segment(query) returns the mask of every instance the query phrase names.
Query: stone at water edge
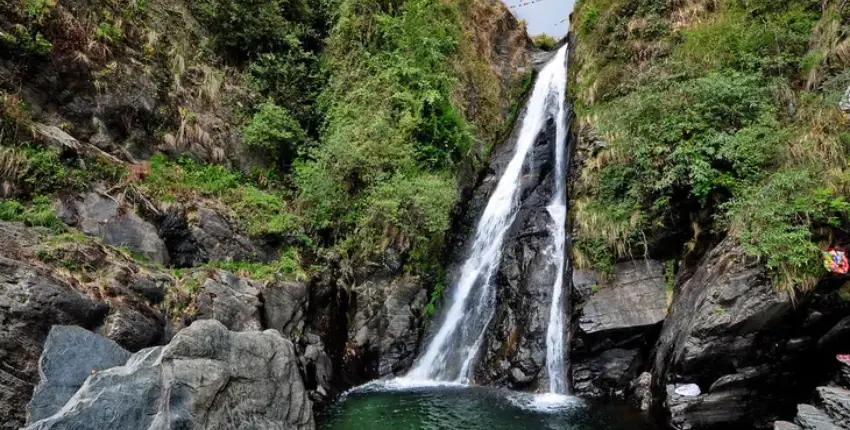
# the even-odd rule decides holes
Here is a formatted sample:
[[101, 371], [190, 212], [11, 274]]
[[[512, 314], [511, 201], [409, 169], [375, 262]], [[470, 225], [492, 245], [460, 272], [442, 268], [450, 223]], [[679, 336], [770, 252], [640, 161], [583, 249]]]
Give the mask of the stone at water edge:
[[817, 387], [818, 396], [821, 400], [822, 406], [825, 411], [832, 419], [835, 423], [846, 427], [850, 427], [850, 391], [846, 389], [837, 387]]
[[313, 430], [315, 426], [312, 415], [312, 405], [307, 396], [298, 368], [293, 345], [274, 330], [259, 332], [230, 332], [217, 320], [202, 320], [194, 323], [177, 334], [168, 346], [145, 349], [132, 356], [124, 366], [104, 370], [90, 376], [77, 393], [53, 416], [31, 424], [26, 430], [59, 430], [73, 428], [138, 429], [193, 428], [201, 424], [204, 428], [278, 430]]
[[699, 396], [701, 393], [699, 386], [695, 384], [685, 384], [675, 388], [675, 393], [682, 396], [687, 397], [692, 397]]
[[843, 430], [843, 428], [836, 425], [828, 415], [813, 406], [806, 404], [800, 404], [798, 407], [797, 419], [796, 420], [804, 429], [811, 430]]

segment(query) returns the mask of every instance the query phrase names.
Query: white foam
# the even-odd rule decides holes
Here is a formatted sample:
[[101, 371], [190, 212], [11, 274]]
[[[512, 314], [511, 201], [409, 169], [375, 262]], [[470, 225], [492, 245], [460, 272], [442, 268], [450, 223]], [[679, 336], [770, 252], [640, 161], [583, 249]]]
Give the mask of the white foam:
[[584, 402], [581, 398], [573, 396], [552, 393], [534, 394], [517, 393], [506, 397], [510, 402], [519, 408], [539, 412], [550, 413], [554, 413], [582, 406]]
[[386, 392], [401, 391], [414, 391], [418, 389], [443, 388], [465, 388], [469, 385], [453, 382], [411, 378], [409, 377], [399, 377], [393, 379], [377, 380], [352, 388], [344, 392], [341, 396], [343, 398], [349, 394], [358, 393]]

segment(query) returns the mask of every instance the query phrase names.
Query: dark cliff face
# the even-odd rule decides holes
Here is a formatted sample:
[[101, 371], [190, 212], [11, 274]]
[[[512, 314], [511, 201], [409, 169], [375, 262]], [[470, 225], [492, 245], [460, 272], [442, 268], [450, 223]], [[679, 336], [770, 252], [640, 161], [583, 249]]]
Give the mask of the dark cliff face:
[[[334, 364], [336, 387], [346, 388], [387, 376], [404, 374], [414, 362], [424, 344], [426, 321], [439, 321], [439, 313], [429, 317], [425, 312], [434, 284], [404, 272], [410, 248], [408, 243], [393, 243], [388, 246], [377, 263], [363, 267], [349, 267], [340, 257], [331, 257], [327, 265], [329, 269], [311, 281], [311, 307], [308, 319], [325, 341], [325, 347]], [[492, 18], [484, 22], [471, 20], [465, 24], [473, 39], [473, 44], [483, 53], [496, 79], [500, 114], [503, 122], [509, 118], [511, 103], [523, 103], [514, 99], [517, 85], [530, 66], [532, 44], [523, 25], [498, 0], [472, 1], [470, 15], [482, 14]], [[465, 160], [457, 181], [459, 199], [452, 213], [452, 224], [445, 240], [446, 289], [450, 286], [458, 267], [463, 261], [476, 224], [504, 168], [512, 155], [512, 144], [499, 145], [492, 156], [490, 165], [480, 168], [484, 147], [492, 142], [478, 141], [470, 157]], [[475, 82], [467, 82], [468, 88], [463, 94], [467, 116], [473, 118], [483, 110], [479, 104], [486, 99], [475, 91], [488, 91], [494, 88], [478, 88]]]
[[[556, 275], [549, 254], [553, 241], [549, 228], [551, 218], [546, 208], [552, 200], [555, 186], [555, 159], [556, 125], [553, 118], [549, 118], [544, 129], [538, 136], [525, 162], [521, 179], [517, 216], [506, 234], [500, 267], [493, 279], [497, 286], [495, 312], [486, 333], [473, 378], [477, 384], [501, 386], [525, 390], [536, 389], [545, 378], [546, 340], [552, 291]], [[477, 175], [462, 210], [457, 211], [449, 241], [447, 259], [447, 287], [458, 278], [460, 269], [467, 256], [477, 223], [508, 164], [514, 155], [514, 149], [522, 123], [523, 111], [516, 123], [512, 135], [493, 149], [488, 166]], [[544, 54], [534, 64], [543, 65], [548, 57]], [[568, 109], [568, 122], [572, 113]], [[439, 314], [434, 320], [439, 322]]]
[[540, 372], [545, 368], [546, 356], [546, 336], [553, 287], [556, 275], [549, 253], [553, 245], [549, 224], [551, 220], [546, 208], [552, 200], [555, 184], [554, 160], [555, 142], [555, 123], [550, 120], [544, 132], [539, 135], [526, 161], [520, 187], [519, 203], [520, 209], [514, 222], [506, 235], [500, 267], [495, 276], [497, 287], [497, 300], [495, 313], [484, 342], [480, 364], [475, 378], [478, 383], [506, 386], [516, 389], [526, 389], [535, 387], [545, 375]]
[[[697, 265], [691, 276], [677, 281], [677, 294], [660, 336], [651, 369], [656, 405], [671, 425], [677, 428], [719, 428], [767, 426], [779, 416], [792, 412], [795, 404], [809, 398], [815, 386], [838, 367], [834, 355], [850, 342], [850, 333], [841, 322], [850, 314], [850, 307], [836, 291], [843, 281], [824, 279], [814, 292], [794, 298], [776, 289], [760, 263], [743, 252], [732, 239], [726, 239], [709, 252]], [[674, 391], [676, 386], [687, 383], [698, 384], [703, 394], [690, 398], [677, 395]]]

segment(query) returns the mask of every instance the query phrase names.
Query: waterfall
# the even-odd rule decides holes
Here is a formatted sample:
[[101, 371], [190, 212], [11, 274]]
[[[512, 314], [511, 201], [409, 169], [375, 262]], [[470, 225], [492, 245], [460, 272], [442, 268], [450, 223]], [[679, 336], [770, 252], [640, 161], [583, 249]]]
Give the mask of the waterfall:
[[[565, 329], [564, 325], [566, 312], [563, 287], [565, 263], [566, 221], [566, 172], [567, 168], [566, 153], [567, 134], [566, 119], [566, 79], [563, 80], [563, 87], [558, 87], [558, 104], [552, 107], [557, 110], [554, 116], [556, 120], [555, 165], [555, 189], [553, 198], [547, 210], [552, 218], [550, 225], [550, 231], [553, 238], [552, 260], [556, 267], [556, 278], [554, 284], [546, 342], [547, 350], [547, 369], [549, 380], [549, 392], [557, 394], [568, 394], [568, 388], [565, 361], [566, 361], [564, 340]], [[569, 48], [566, 44], [559, 52], [559, 56]], [[562, 57], [556, 60], [563, 62], [566, 71], [566, 59]]]
[[[539, 74], [528, 102], [513, 156], [498, 183], [478, 223], [470, 253], [462, 268], [458, 279], [451, 289], [450, 306], [439, 328], [406, 377], [411, 380], [468, 383], [473, 361], [482, 343], [485, 332], [494, 312], [496, 291], [493, 279], [500, 262], [504, 237], [514, 220], [518, 211], [520, 183], [526, 158], [547, 120], [555, 112], [558, 123], [556, 150], [558, 154], [558, 174], [564, 176], [565, 164], [562, 144], [566, 135], [564, 106], [566, 86], [566, 45], [555, 54]], [[555, 227], [560, 228], [552, 258], [560, 254], [560, 269], [555, 289], [562, 290], [563, 273], [565, 198], [557, 195], [564, 195], [563, 177], [559, 177], [558, 190], [550, 208]], [[563, 379], [563, 354], [549, 352], [552, 357], [549, 373]], [[563, 351], [563, 329], [560, 336], [553, 334], [551, 324], [547, 341], [560, 342]], [[553, 302], [552, 313], [556, 313], [564, 306], [560, 295]], [[563, 327], [563, 314], [557, 317], [557, 324]], [[563, 390], [566, 384], [562, 383], [557, 389]]]

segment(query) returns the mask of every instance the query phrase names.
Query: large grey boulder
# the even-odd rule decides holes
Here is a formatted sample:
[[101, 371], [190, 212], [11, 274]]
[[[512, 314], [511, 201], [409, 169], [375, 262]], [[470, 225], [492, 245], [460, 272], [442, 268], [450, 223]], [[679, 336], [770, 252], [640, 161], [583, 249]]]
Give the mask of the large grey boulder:
[[667, 296], [664, 278], [664, 264], [655, 260], [636, 260], [616, 264], [611, 275], [603, 278], [589, 271], [574, 271], [572, 278], [574, 304], [576, 311], [573, 317], [576, 327], [571, 355], [574, 391], [580, 395], [596, 397], [623, 397], [628, 392], [631, 382], [638, 376], [653, 345], [660, 323], [664, 320], [667, 310]]
[[230, 332], [218, 321], [209, 320], [197, 322], [177, 334], [168, 346], [146, 349], [134, 354], [124, 366], [101, 370], [89, 376], [76, 394], [54, 415], [30, 424], [26, 430], [83, 428], [138, 429], [167, 429], [182, 428], [307, 430], [315, 427], [312, 415], [312, 408], [299, 373], [294, 347], [275, 330], [260, 332]]
[[264, 284], [258, 281], [237, 277], [233, 273], [222, 270], [216, 270], [203, 281], [203, 286], [196, 299], [197, 315], [198, 319], [214, 319], [219, 321], [231, 330], [240, 331], [258, 331], [264, 329], [261, 320], [262, 304], [259, 297]]
[[125, 247], [140, 254], [155, 263], [164, 265], [169, 263], [169, 255], [165, 243], [158, 235], [158, 231], [154, 226], [142, 219], [130, 209], [119, 205], [117, 201], [97, 192], [92, 192], [76, 198], [66, 198], [61, 201], [59, 215], [65, 223], [78, 229], [87, 235], [101, 238], [107, 243], [114, 246]]
[[92, 372], [123, 365], [127, 362], [131, 354], [109, 339], [79, 327], [57, 325], [52, 328], [47, 338], [39, 364], [40, 381], [35, 390], [29, 406], [28, 422], [35, 422], [55, 414], [75, 394]]
[[300, 334], [304, 332], [304, 320], [307, 311], [309, 299], [309, 290], [305, 284], [297, 282], [274, 282], [266, 286], [261, 293], [261, 297], [263, 304], [263, 317], [267, 328], [276, 329], [285, 335]]
[[[53, 277], [43, 270], [19, 261], [0, 256], [0, 429], [16, 429], [23, 424], [27, 403], [38, 380], [38, 360], [49, 331], [54, 324], [78, 325], [88, 329], [93, 329], [101, 324], [109, 309], [107, 304], [97, 302], [77, 291], [69, 284]], [[5, 236], [0, 233], [0, 242], [4, 242]]]
[[[830, 345], [844, 344], [846, 308], [832, 289], [819, 286], [814, 292], [794, 297], [775, 288], [762, 262], [750, 256], [731, 237], [725, 239], [702, 257], [696, 265], [677, 281], [676, 296], [662, 329], [652, 365], [654, 402], [669, 416], [669, 426], [686, 429], [764, 427], [787, 414], [787, 401], [813, 390], [819, 367], [833, 352]], [[698, 396], [682, 398], [668, 389], [680, 384], [697, 384], [703, 393]], [[821, 426], [819, 415], [805, 407], [800, 424], [805, 428]]]
[[580, 328], [585, 334], [590, 335], [611, 331], [631, 329], [640, 329], [655, 325], [663, 321], [667, 311], [665, 284], [663, 277], [664, 265], [660, 262], [653, 260], [637, 260], [616, 264], [611, 281], [599, 280], [596, 288], [581, 309]]

